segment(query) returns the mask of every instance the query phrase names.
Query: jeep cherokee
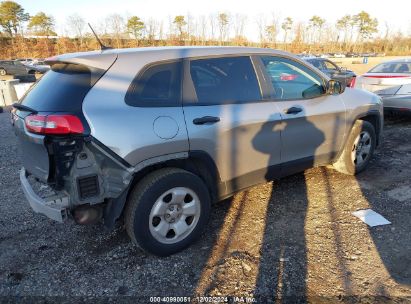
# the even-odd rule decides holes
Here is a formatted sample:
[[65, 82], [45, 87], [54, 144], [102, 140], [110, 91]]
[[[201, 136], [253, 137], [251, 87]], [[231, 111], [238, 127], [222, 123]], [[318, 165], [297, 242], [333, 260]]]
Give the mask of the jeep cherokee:
[[12, 123], [21, 145], [23, 167], [20, 173], [22, 188], [33, 210], [59, 222], [73, 219], [81, 225], [102, 220], [107, 227], [113, 227], [116, 220], [122, 218], [130, 238], [143, 249], [153, 254], [164, 256], [180, 251], [198, 238], [207, 224], [212, 202], [222, 200], [247, 187], [302, 171], [310, 167], [332, 165], [338, 171], [353, 175], [363, 170], [368, 164], [382, 133], [383, 119], [381, 100], [374, 94], [345, 87], [309, 64], [288, 53], [269, 49], [234, 47], [163, 47], [96, 51], [62, 55], [47, 59], [52, 69], [13, 107]]

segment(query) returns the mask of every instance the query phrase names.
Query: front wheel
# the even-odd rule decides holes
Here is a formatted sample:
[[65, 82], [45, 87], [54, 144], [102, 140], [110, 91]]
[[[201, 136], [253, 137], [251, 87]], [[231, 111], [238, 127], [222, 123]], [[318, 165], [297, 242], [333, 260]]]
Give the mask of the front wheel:
[[0, 76], [6, 76], [7, 72], [6, 71], [4, 68], [0, 68]]
[[147, 252], [160, 256], [167, 256], [180, 251], [188, 246], [198, 238], [207, 223], [210, 211], [210, 196], [207, 187], [199, 177], [185, 170], [174, 168], [165, 168], [148, 174], [132, 191], [125, 210], [125, 221], [126, 229], [132, 241]]
[[367, 121], [357, 120], [354, 125], [348, 138], [345, 147], [336, 163], [332, 166], [339, 172], [350, 175], [355, 175], [366, 168], [374, 153], [376, 142], [376, 134], [374, 126]]

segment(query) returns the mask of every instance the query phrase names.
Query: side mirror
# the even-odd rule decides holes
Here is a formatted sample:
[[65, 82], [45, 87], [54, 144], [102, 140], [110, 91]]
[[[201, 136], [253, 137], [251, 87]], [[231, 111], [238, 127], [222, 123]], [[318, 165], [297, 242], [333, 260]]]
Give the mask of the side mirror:
[[337, 95], [342, 94], [345, 90], [345, 86], [340, 82], [336, 80], [332, 79], [328, 81], [326, 90], [329, 95]]
[[345, 67], [340, 67], [340, 71], [345, 72], [347, 71], [347, 68]]

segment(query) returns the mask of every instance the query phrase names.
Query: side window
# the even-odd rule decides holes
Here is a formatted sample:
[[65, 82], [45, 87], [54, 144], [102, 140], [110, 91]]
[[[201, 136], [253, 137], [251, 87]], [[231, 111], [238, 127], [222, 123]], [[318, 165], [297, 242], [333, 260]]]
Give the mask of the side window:
[[134, 106], [154, 107], [157, 106], [177, 106], [181, 105], [181, 76], [182, 64], [180, 60], [176, 62], [161, 63], [151, 66], [141, 74], [141, 73], [134, 79], [129, 88], [124, 101], [129, 105]]
[[261, 100], [261, 94], [259, 85], [250, 56], [241, 56], [239, 57], [211, 58], [207, 59], [196, 59], [190, 61], [190, 73], [191, 77], [197, 97], [198, 104], [221, 104], [230, 103], [253, 102]]
[[261, 59], [267, 73], [271, 81], [274, 93], [273, 99], [284, 100], [293, 100], [314, 98], [324, 94], [325, 91], [322, 78], [310, 69], [299, 63], [290, 59], [272, 56], [262, 56]]

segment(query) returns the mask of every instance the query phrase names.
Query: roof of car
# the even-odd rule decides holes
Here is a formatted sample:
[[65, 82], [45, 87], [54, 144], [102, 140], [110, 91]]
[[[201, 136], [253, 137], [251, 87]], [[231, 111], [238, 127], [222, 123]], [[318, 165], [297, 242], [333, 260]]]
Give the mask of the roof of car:
[[115, 54], [115, 55], [124, 54], [137, 54], [159, 52], [166, 54], [175, 54], [177, 58], [183, 58], [191, 56], [221, 55], [227, 54], [266, 53], [273, 53], [281, 55], [289, 55], [289, 53], [277, 50], [266, 48], [240, 47], [212, 46], [169, 46], [165, 47], [147, 47], [135, 48], [113, 49], [109, 49], [101, 51], [95, 51], [74, 53], [70, 53], [57, 56], [51, 59], [63, 60], [78, 57]]
[[[46, 59], [45, 64], [52, 65], [57, 62], [61, 62], [78, 64], [82, 64], [96, 68], [107, 70], [116, 60], [122, 57], [122, 61], [127, 58], [131, 60], [138, 60], [139, 64], [144, 65], [153, 62], [178, 59], [183, 58], [202, 57], [226, 55], [253, 54], [267, 54], [288, 57], [290, 57], [297, 61], [304, 63], [302, 59], [293, 54], [278, 50], [267, 48], [243, 47], [209, 46], [168, 46], [166, 47], [146, 47], [136, 48], [114, 49], [65, 54]], [[324, 73], [323, 77], [328, 77]]]

